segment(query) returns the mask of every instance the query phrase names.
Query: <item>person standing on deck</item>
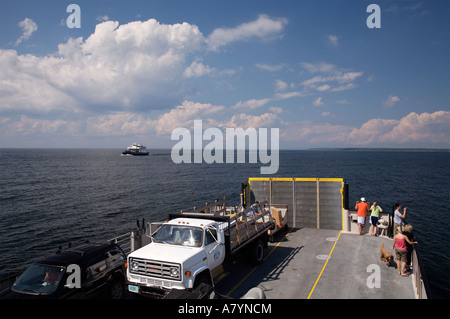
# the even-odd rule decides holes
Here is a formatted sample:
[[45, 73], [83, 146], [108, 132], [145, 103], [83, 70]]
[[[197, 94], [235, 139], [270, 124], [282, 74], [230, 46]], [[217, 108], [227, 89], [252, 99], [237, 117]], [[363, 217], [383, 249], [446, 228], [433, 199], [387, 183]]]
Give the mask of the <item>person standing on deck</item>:
[[[407, 226], [406, 224], [402, 233], [404, 235], [412, 242], [416, 240], [415, 239], [413, 232], [412, 234], [413, 226], [409, 224], [407, 224]], [[411, 256], [413, 248], [413, 246], [408, 243], [406, 245], [407, 251], [406, 270], [410, 270], [411, 262]]]
[[364, 197], [362, 197], [360, 202], [358, 201], [357, 200], [355, 208], [357, 211], [358, 225], [359, 235], [363, 235], [363, 229], [365, 224], [365, 220], [367, 215], [367, 213], [369, 210], [369, 205], [366, 201]]
[[408, 276], [405, 271], [407, 259], [407, 243], [411, 245], [417, 244], [419, 242], [415, 241], [410, 241], [407, 236], [402, 234], [400, 226], [397, 226], [396, 233], [394, 237], [393, 244], [393, 250], [395, 247], [395, 252], [397, 263], [398, 274], [402, 276]]
[[396, 233], [399, 226], [400, 228], [400, 233], [403, 229], [404, 218], [406, 217], [407, 207], [404, 208], [403, 213], [403, 214], [400, 212], [402, 207], [401, 204], [397, 204], [399, 203], [395, 204], [394, 221], [394, 236]]
[[374, 202], [370, 209], [371, 211], [371, 235], [374, 236], [374, 235], [377, 236], [377, 223], [380, 216], [379, 214], [383, 211], [381, 207], [376, 203], [378, 202]]

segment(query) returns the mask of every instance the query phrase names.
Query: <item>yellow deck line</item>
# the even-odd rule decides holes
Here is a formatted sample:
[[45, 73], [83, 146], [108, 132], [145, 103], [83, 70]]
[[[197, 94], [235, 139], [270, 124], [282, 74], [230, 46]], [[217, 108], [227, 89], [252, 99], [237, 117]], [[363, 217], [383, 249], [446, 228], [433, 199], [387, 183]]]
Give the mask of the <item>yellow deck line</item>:
[[[325, 269], [328, 262], [329, 258], [325, 261], [325, 263], [312, 289], [307, 298], [307, 299], [311, 299], [310, 298], [317, 284], [320, 279], [322, 274]], [[328, 257], [332, 257], [331, 256], [335, 247], [342, 232], [342, 230], [341, 230], [338, 235], [337, 239], [334, 244], [328, 256]]]
[[[230, 290], [226, 296], [228, 296], [244, 282], [259, 266], [260, 265], [256, 266], [234, 287]], [[267, 260], [268, 258], [272, 253], [280, 244], [289, 234], [293, 229], [294, 228], [291, 228], [282, 239], [278, 242], [276, 246], [272, 248], [272, 249], [263, 259], [263, 261]]]

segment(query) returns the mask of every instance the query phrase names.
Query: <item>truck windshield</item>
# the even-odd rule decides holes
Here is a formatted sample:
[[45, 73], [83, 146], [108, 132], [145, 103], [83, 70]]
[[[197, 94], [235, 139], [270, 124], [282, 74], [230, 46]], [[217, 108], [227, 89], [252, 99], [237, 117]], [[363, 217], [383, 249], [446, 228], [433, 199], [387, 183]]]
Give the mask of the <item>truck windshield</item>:
[[39, 264], [33, 264], [19, 277], [13, 285], [12, 288], [13, 291], [21, 293], [37, 295], [50, 294], [54, 292], [58, 287], [61, 280], [65, 272], [65, 268], [64, 267]]
[[203, 240], [203, 232], [201, 228], [188, 226], [178, 225], [173, 225], [165, 224], [159, 229], [157, 233], [153, 239], [154, 242], [165, 243], [176, 245], [180, 245], [192, 247], [198, 247], [202, 246]]

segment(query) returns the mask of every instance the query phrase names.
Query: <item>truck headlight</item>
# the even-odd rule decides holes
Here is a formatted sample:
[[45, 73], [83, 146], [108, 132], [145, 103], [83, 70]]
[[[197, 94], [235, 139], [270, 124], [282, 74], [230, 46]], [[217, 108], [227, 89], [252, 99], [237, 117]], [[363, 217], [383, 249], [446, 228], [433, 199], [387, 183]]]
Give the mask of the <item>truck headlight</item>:
[[131, 263], [131, 270], [136, 271], [139, 269], [139, 263], [135, 261], [134, 261], [132, 262]]
[[179, 271], [177, 267], [171, 267], [170, 270], [170, 275], [173, 277], [178, 277], [179, 275]]

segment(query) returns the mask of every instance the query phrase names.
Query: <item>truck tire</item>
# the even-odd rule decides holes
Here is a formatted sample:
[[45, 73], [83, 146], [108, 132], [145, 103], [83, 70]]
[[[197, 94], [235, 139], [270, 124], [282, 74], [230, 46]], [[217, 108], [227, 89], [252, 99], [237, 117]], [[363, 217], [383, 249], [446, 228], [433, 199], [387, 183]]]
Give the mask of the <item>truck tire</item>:
[[204, 271], [204, 272], [198, 275], [195, 280], [194, 284], [193, 289], [196, 289], [199, 285], [203, 283], [206, 284], [211, 285], [211, 281], [209, 271]]
[[255, 265], [259, 265], [262, 261], [264, 256], [264, 245], [262, 241], [261, 240], [257, 240], [250, 248], [250, 255], [249, 253], [250, 258], [250, 262]]

